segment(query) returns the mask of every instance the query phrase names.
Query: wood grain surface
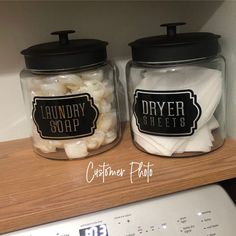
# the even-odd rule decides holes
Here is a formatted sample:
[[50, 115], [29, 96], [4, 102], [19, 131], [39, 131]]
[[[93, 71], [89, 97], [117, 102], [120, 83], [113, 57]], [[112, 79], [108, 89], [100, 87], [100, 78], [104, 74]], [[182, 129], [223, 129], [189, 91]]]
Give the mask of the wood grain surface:
[[[189, 158], [164, 158], [146, 154], [138, 150], [133, 146], [128, 129], [126, 129], [122, 141], [113, 149], [97, 156], [81, 160], [67, 161], [62, 161], [48, 160], [33, 153], [31, 146], [30, 139], [26, 139], [8, 142], [0, 143], [0, 233], [8, 232], [53, 221], [88, 213], [125, 204], [174, 192], [231, 178], [236, 177], [236, 142], [230, 139], [226, 141], [223, 147], [209, 154], [201, 156]], [[88, 174], [89, 180], [91, 180], [93, 173], [92, 169], [87, 167], [93, 163], [94, 170], [104, 163], [108, 165], [114, 170], [125, 169], [123, 177], [115, 176], [105, 177], [104, 182], [102, 176], [94, 178], [90, 184], [86, 180], [86, 172], [89, 168]], [[147, 165], [149, 161], [153, 173], [148, 182], [145, 176], [139, 176], [137, 171], [138, 163]], [[132, 166], [134, 173], [130, 176], [131, 170], [132, 162], [138, 162]], [[146, 171], [143, 166], [139, 171]]]

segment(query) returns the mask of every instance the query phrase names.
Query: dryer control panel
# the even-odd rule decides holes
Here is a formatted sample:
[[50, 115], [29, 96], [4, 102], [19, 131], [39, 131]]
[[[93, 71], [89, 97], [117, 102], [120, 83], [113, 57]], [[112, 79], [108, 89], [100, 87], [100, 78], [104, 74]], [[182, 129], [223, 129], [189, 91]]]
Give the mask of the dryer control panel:
[[236, 207], [225, 191], [218, 185], [207, 186], [181, 192], [122, 206], [98, 212], [56, 222], [6, 234], [3, 236], [160, 236], [235, 236], [236, 228]]

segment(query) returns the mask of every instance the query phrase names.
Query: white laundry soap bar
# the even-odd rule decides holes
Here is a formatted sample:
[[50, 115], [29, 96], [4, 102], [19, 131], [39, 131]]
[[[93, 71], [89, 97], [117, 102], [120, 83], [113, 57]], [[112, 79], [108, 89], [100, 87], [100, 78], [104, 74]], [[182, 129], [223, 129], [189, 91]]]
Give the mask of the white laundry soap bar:
[[[46, 82], [42, 79], [35, 80], [31, 85], [31, 90], [32, 98], [35, 96], [60, 96], [65, 94], [66, 90], [62, 83], [58, 82], [60, 81], [53, 77], [51, 78], [50, 76], [50, 79]], [[54, 81], [55, 80], [57, 81]]]
[[93, 150], [99, 148], [99, 146], [97, 140], [93, 139], [88, 139], [86, 142], [86, 143], [88, 150]]
[[44, 140], [38, 141], [40, 140], [36, 141], [34, 139], [34, 143], [33, 146], [38, 149], [44, 153], [47, 153], [56, 152], [56, 147], [49, 141], [42, 141]]
[[108, 113], [100, 114], [100, 115], [97, 122], [97, 126], [98, 130], [100, 130], [104, 132], [107, 132], [111, 130], [116, 124], [117, 118], [116, 119], [116, 115], [113, 111], [112, 113]]
[[38, 149], [42, 151], [44, 153], [49, 153], [54, 152], [56, 151], [56, 147], [51, 140], [46, 140], [36, 136], [35, 134], [32, 138], [33, 140], [33, 146]]
[[105, 91], [105, 87], [103, 83], [98, 81], [88, 80], [89, 81], [84, 81], [84, 83], [82, 87], [78, 90], [73, 91], [74, 94], [79, 93], [89, 93], [93, 98], [95, 101], [99, 101], [103, 98]]
[[56, 151], [56, 147], [55, 146], [51, 140], [42, 139], [39, 135], [37, 131], [37, 129], [35, 125], [33, 125], [32, 128], [32, 134], [33, 146], [38, 149], [42, 151], [43, 153], [47, 153], [54, 152]]
[[111, 103], [108, 102], [104, 99], [102, 99], [99, 104], [99, 112], [102, 113], [107, 113], [111, 112], [112, 106], [111, 107]]
[[54, 148], [63, 149], [64, 149], [64, 144], [69, 141], [57, 140], [51, 140], [52, 144], [56, 147]]
[[86, 157], [88, 154], [87, 146], [85, 141], [84, 140], [80, 140], [76, 141], [75, 140], [72, 142], [64, 144], [65, 152], [69, 159], [73, 159]]
[[47, 81], [46, 81], [42, 79], [40, 86], [40, 90], [44, 93], [45, 96], [60, 96], [65, 94], [67, 90], [65, 86], [64, 86], [62, 82], [61, 84], [61, 80], [60, 76], [52, 76], [47, 78]]
[[116, 130], [111, 130], [113, 131], [108, 131], [105, 135], [104, 142], [103, 140], [103, 145], [105, 145], [111, 143], [117, 138], [117, 134]]
[[33, 80], [28, 81], [29, 90], [31, 91], [31, 99], [32, 99], [36, 96], [45, 96], [44, 92], [42, 91], [40, 85], [41, 87], [42, 82], [42, 78], [40, 77], [35, 77], [35, 79]]
[[104, 83], [106, 90], [105, 88], [104, 97], [106, 98], [112, 95], [113, 95], [114, 91], [114, 87], [108, 83]]
[[104, 82], [105, 90], [104, 95], [104, 99], [109, 103], [113, 103], [114, 99], [114, 86], [110, 83], [112, 82]]
[[104, 75], [102, 70], [97, 70], [95, 71], [91, 71], [80, 73], [81, 78], [85, 81], [88, 80], [96, 80], [101, 82], [104, 78]]
[[93, 149], [98, 149], [103, 143], [105, 138], [105, 134], [104, 132], [100, 130], [96, 130], [94, 134], [93, 135], [88, 137], [86, 140], [87, 145], [88, 149], [92, 150]]
[[83, 84], [83, 82], [80, 76], [75, 74], [67, 74], [69, 75], [65, 74], [67, 75], [60, 75], [60, 80], [59, 80], [62, 85], [66, 88], [67, 92], [72, 93], [80, 88]]

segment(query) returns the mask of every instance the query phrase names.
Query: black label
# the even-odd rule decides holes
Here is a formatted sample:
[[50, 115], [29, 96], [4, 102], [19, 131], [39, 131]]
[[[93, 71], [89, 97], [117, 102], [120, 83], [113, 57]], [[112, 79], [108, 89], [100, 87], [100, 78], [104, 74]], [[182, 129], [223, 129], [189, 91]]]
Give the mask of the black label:
[[154, 135], [163, 136], [188, 136], [192, 135], [197, 128], [197, 121], [199, 120], [201, 113], [201, 109], [197, 101], [197, 96], [190, 90], [168, 91], [158, 91], [136, 90], [134, 97], [134, 112], [137, 126], [140, 132]]
[[41, 138], [48, 139], [67, 139], [78, 138], [93, 135], [96, 128], [96, 123], [98, 116], [98, 110], [94, 103], [93, 98], [89, 94], [85, 93], [84, 94], [64, 96], [46, 97], [34, 97], [33, 104], [33, 109], [32, 116], [38, 132]]

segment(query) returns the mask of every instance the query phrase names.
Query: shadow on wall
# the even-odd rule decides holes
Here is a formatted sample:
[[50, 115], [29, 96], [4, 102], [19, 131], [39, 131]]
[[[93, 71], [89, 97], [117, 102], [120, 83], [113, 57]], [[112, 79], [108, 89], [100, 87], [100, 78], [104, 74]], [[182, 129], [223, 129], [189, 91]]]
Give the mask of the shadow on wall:
[[166, 32], [158, 26], [164, 22], [184, 21], [188, 19], [188, 25], [179, 30], [186, 31], [191, 29], [191, 31], [198, 31], [222, 3], [222, 1], [188, 1], [184, 2], [176, 1], [170, 1], [134, 2], [130, 1], [110, 2], [39, 2], [30, 1], [32, 2], [0, 2], [0, 26], [1, 30], [0, 45], [0, 74], [18, 72], [24, 65], [23, 58], [20, 54], [21, 50], [34, 44], [56, 40], [55, 36], [50, 36], [50, 32], [63, 29], [74, 29], [78, 32], [71, 38], [88, 37], [102, 39], [110, 42], [109, 51], [109, 57], [117, 57], [131, 54], [127, 44], [137, 38]]

